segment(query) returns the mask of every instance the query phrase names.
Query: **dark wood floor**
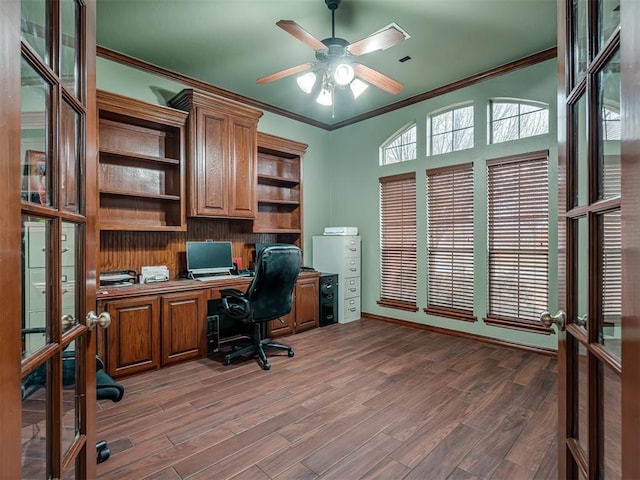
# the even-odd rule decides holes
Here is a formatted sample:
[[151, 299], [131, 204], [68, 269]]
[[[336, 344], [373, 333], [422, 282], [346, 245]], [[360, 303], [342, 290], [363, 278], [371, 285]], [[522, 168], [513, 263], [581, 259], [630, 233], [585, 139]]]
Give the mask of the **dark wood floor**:
[[271, 356], [271, 371], [262, 371], [254, 360], [242, 359], [225, 368], [216, 358], [195, 361], [121, 380], [127, 390], [121, 403], [99, 402], [98, 436], [108, 441], [112, 452], [110, 460], [97, 466], [99, 479], [234, 479], [238, 480], [291, 479], [420, 479], [556, 479], [556, 358], [367, 319], [348, 324], [323, 327], [284, 339], [295, 348], [295, 357]]

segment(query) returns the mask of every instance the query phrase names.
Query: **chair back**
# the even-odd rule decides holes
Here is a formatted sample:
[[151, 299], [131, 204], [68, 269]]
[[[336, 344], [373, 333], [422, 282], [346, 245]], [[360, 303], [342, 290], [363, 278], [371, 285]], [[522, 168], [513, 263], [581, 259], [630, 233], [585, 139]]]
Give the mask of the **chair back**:
[[292, 309], [293, 291], [302, 265], [302, 252], [296, 245], [269, 245], [258, 252], [255, 264], [255, 276], [245, 295], [250, 305], [251, 312], [254, 322], [265, 322], [279, 318], [289, 313]]

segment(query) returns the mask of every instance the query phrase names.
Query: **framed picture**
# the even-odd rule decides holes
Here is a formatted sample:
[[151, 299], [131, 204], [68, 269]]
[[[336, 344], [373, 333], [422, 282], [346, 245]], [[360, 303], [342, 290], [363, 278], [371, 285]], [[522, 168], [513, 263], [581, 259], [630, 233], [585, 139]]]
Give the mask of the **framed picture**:
[[47, 183], [46, 182], [46, 157], [44, 152], [30, 150], [25, 151], [25, 159], [23, 164], [22, 179], [22, 191], [21, 193], [22, 199], [33, 203], [46, 204]]

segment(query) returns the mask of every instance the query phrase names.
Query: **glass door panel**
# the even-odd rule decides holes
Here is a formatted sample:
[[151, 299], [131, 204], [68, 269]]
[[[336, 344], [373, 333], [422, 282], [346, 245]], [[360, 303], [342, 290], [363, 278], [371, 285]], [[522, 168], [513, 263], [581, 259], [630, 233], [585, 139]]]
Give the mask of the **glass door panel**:
[[573, 143], [574, 153], [574, 166], [572, 173], [575, 179], [576, 185], [574, 189], [573, 202], [570, 206], [573, 207], [584, 205], [588, 202], [588, 155], [587, 132], [587, 119], [586, 96], [582, 95], [578, 101], [573, 106], [572, 116], [573, 120], [575, 138]]
[[619, 196], [621, 191], [621, 166], [620, 162], [621, 142], [620, 89], [620, 56], [618, 51], [606, 64], [598, 76], [599, 89], [598, 94], [598, 111], [601, 117], [599, 122], [600, 126], [598, 138], [598, 169], [599, 177], [598, 198], [605, 199]]
[[23, 343], [22, 356], [23, 360], [47, 344], [51, 338], [51, 326], [47, 313], [50, 309], [51, 301], [48, 282], [49, 274], [49, 259], [50, 221], [32, 216], [23, 216], [22, 238], [23, 280], [22, 339]]
[[79, 174], [80, 131], [81, 115], [75, 111], [72, 105], [68, 102], [63, 100], [61, 111], [60, 138], [60, 195], [59, 204], [62, 210], [75, 213], [80, 213], [80, 206], [78, 201], [79, 195], [77, 178]]
[[80, 91], [79, 60], [78, 62], [79, 47], [78, 49], [79, 34], [80, 8], [76, 0], [61, 0], [61, 18], [62, 40], [60, 62], [60, 75], [62, 83], [78, 98], [81, 98]]
[[600, 306], [600, 321], [598, 327], [598, 340], [617, 360], [621, 361], [622, 294], [622, 230], [620, 209], [600, 215], [599, 221], [602, 239], [601, 252], [599, 256], [600, 262], [600, 274], [602, 279]]
[[21, 32], [23, 40], [38, 54], [45, 63], [48, 63], [49, 57], [49, 37], [50, 39], [48, 17], [49, 13], [47, 9], [48, 2], [44, 0], [21, 0]]
[[620, 24], [620, 0], [601, 0], [600, 2], [598, 14], [598, 25], [599, 47], [602, 48]]
[[51, 197], [51, 184], [46, 175], [51, 166], [49, 147], [49, 140], [51, 133], [49, 106], [51, 102], [51, 88], [49, 83], [38, 73], [34, 67], [23, 59], [21, 72], [22, 86], [21, 90], [22, 112], [21, 144], [22, 174], [20, 179], [22, 200], [38, 204], [49, 205]]
[[47, 479], [47, 449], [48, 437], [47, 406], [50, 393], [50, 387], [47, 363], [44, 363], [24, 378], [22, 384], [22, 430], [21, 434], [22, 448], [22, 478], [35, 479]]
[[587, 0], [572, 0], [574, 13], [573, 20], [573, 86], [577, 85], [586, 72], [588, 55], [587, 8]]
[[574, 221], [575, 226], [573, 231], [576, 239], [576, 245], [573, 262], [576, 270], [575, 279], [575, 296], [576, 302], [574, 308], [574, 312], [568, 321], [577, 325], [581, 329], [586, 331], [588, 327], [588, 311], [589, 301], [588, 290], [589, 286], [588, 282], [589, 274], [589, 227], [587, 217], [581, 217]]
[[603, 464], [601, 478], [614, 480], [622, 478], [621, 467], [622, 463], [621, 458], [622, 446], [621, 427], [622, 423], [621, 408], [622, 399], [621, 388], [621, 379], [619, 375], [609, 368], [605, 366], [603, 368], [603, 403], [602, 407], [603, 417], [602, 421], [603, 427]]

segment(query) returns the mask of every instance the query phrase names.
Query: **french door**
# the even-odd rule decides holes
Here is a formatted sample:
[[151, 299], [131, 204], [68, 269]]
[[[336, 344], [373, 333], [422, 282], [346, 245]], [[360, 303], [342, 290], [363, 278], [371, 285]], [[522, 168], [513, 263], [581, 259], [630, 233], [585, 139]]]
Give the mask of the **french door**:
[[640, 302], [635, 291], [640, 283], [640, 228], [639, 95], [639, 42], [635, 24], [640, 18], [640, 3], [635, 0], [558, 0], [559, 124], [559, 247], [563, 258], [560, 299], [564, 311], [546, 319], [557, 322], [559, 330], [559, 479], [640, 479], [640, 349], [639, 340]]
[[3, 478], [94, 478], [96, 458], [95, 435], [95, 334], [92, 330], [94, 322], [87, 313], [95, 307], [96, 233], [96, 206], [95, 19], [95, 0], [1, 0], [0, 29], [2, 33], [2, 123], [0, 177], [3, 183], [0, 216], [3, 230], [0, 240], [3, 283], [0, 298], [4, 310], [0, 325], [3, 352], [0, 365], [2, 421], [0, 440], [0, 466]]

